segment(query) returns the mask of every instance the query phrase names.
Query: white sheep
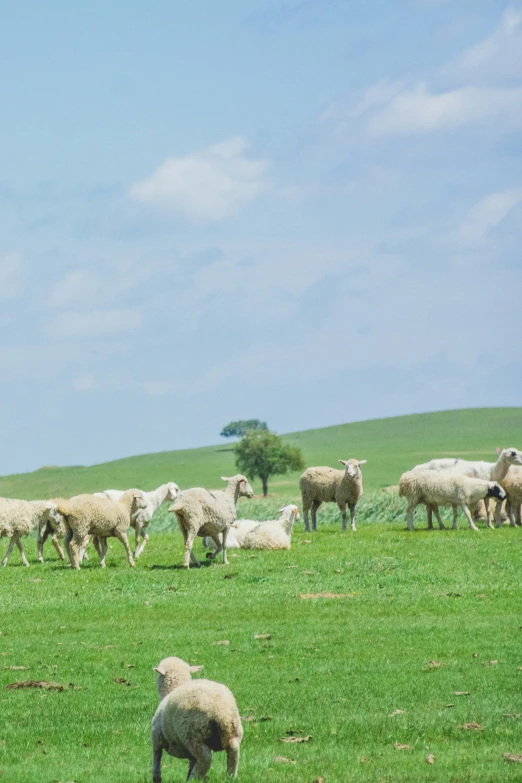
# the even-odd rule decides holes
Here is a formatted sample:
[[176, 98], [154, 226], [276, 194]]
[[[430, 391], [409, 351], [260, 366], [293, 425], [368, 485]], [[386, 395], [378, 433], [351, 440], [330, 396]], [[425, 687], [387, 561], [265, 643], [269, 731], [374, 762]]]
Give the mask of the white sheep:
[[282, 515], [279, 519], [263, 522], [259, 524], [246, 535], [242, 548], [246, 549], [267, 550], [273, 550], [290, 549], [291, 543], [291, 535], [294, 522], [299, 518], [298, 506], [292, 505], [281, 508]]
[[366, 460], [349, 459], [338, 461], [346, 467], [343, 471], [329, 467], [309, 467], [300, 477], [300, 485], [304, 517], [305, 531], [309, 531], [308, 513], [311, 509], [312, 517], [312, 530], [317, 530], [316, 514], [318, 509], [323, 502], [336, 502], [341, 512], [342, 518], [342, 530], [346, 530], [346, 504], [350, 508], [351, 528], [355, 532], [355, 508], [358, 501], [363, 494], [361, 465], [365, 464]]
[[453, 510], [453, 528], [457, 530], [457, 507], [461, 507], [467, 519], [471, 529], [478, 530], [473, 521], [469, 508], [487, 497], [493, 497], [501, 500], [505, 499], [505, 493], [498, 483], [469, 477], [450, 471], [443, 470], [439, 471], [427, 470], [425, 471], [410, 471], [403, 474], [400, 479], [399, 488], [399, 496], [406, 498], [408, 502], [407, 515], [408, 530], [413, 531], [413, 517], [416, 506], [422, 504], [430, 506], [434, 511], [440, 528], [445, 529], [439, 513], [439, 506], [451, 506]]
[[[501, 484], [506, 493], [506, 510], [510, 525], [514, 527], [522, 525], [521, 513], [522, 495], [522, 468], [518, 467], [512, 466], [502, 481]], [[495, 517], [497, 526], [501, 526], [501, 509], [500, 504], [497, 504]]]
[[[148, 492], [136, 489], [132, 491], [141, 493], [144, 503], [134, 510], [131, 515], [130, 526], [135, 530], [135, 545], [134, 558], [137, 559], [142, 553], [149, 539], [149, 535], [145, 531], [157, 509], [166, 501], [175, 501], [181, 493], [179, 486], [172, 481], [162, 485], [156, 489]], [[125, 491], [115, 490], [105, 490], [107, 491], [93, 494], [98, 497], [104, 496], [114, 501], [119, 501], [123, 495]], [[139, 542], [142, 537], [141, 545]]]
[[212, 765], [212, 752], [226, 751], [227, 757], [227, 773], [231, 778], [237, 775], [243, 730], [236, 702], [232, 693], [225, 685], [205, 679], [191, 680], [191, 674], [203, 666], [190, 666], [178, 657], [170, 657], [161, 661], [155, 669], [157, 673], [157, 686], [160, 698], [160, 703], [153, 718], [151, 734], [153, 753], [153, 765], [152, 769], [153, 783], [161, 783], [161, 764], [163, 751], [177, 758], [187, 759], [189, 763], [187, 779], [203, 780]]
[[[264, 521], [258, 520], [240, 519], [235, 521], [230, 528], [227, 537], [227, 549], [239, 549], [244, 548], [245, 539], [249, 533], [259, 526], [271, 523], [280, 524], [283, 520], [292, 519], [292, 524], [299, 519], [299, 514], [297, 506], [292, 504], [281, 507], [277, 513], [281, 516], [275, 520], [268, 520]], [[213, 539], [206, 536], [203, 540], [203, 545], [207, 548], [212, 550], [217, 548]]]
[[10, 541], [7, 551], [2, 561], [2, 566], [6, 565], [9, 557], [15, 545], [19, 548], [23, 565], [28, 567], [29, 563], [26, 558], [21, 538], [28, 535], [42, 525], [46, 523], [50, 516], [56, 512], [56, 505], [50, 501], [29, 501], [6, 498], [0, 498], [0, 537], [9, 537]]
[[115, 502], [106, 498], [85, 494], [73, 497], [69, 500], [61, 499], [55, 501], [57, 512], [62, 515], [67, 529], [65, 544], [73, 567], [79, 570], [82, 557], [91, 535], [95, 537], [95, 543], [100, 559], [101, 566], [105, 567], [105, 558], [107, 550], [107, 538], [113, 536], [122, 542], [125, 548], [129, 564], [134, 567], [134, 563], [127, 536], [127, 530], [130, 525], [130, 517], [133, 510], [143, 502], [141, 493], [131, 490], [122, 495], [119, 501]]
[[[501, 452], [496, 463], [484, 461], [473, 461], [458, 459], [453, 463], [453, 458], [434, 459], [430, 462], [414, 467], [414, 471], [427, 469], [434, 470], [447, 470], [473, 478], [502, 483], [511, 465], [522, 465], [522, 452], [513, 447], [508, 447]], [[490, 510], [489, 498], [485, 497], [484, 502], [486, 509], [488, 527], [493, 527], [493, 514]], [[431, 510], [428, 505], [428, 527], [430, 527], [431, 519]], [[476, 503], [471, 509], [473, 513], [476, 509]]]
[[193, 488], [183, 491], [180, 497], [170, 506], [169, 511], [175, 513], [179, 526], [184, 538], [185, 547], [184, 566], [189, 569], [190, 559], [198, 568], [200, 564], [192, 550], [194, 540], [196, 536], [213, 538], [217, 546], [216, 555], [223, 550], [223, 563], [227, 565], [226, 548], [227, 536], [230, 527], [236, 518], [236, 505], [239, 497], [252, 498], [254, 493], [246, 477], [238, 474], [230, 478], [221, 477], [227, 484], [227, 489], [211, 491], [201, 488]]

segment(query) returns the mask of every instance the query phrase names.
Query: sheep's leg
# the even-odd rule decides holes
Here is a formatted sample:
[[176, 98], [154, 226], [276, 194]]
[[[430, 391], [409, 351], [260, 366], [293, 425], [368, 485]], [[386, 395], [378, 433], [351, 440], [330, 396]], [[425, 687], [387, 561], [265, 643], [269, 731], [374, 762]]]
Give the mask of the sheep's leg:
[[196, 764], [196, 759], [191, 757], [189, 760], [189, 766], [187, 775], [186, 780], [187, 781], [191, 778], [194, 768]]
[[339, 503], [338, 506], [340, 510], [342, 518], [342, 531], [346, 531], [346, 504], [344, 503]]
[[222, 537], [223, 559], [223, 565], [228, 565], [229, 563], [227, 556], [226, 547], [226, 541], [228, 533], [228, 527], [226, 527], [222, 532]]
[[68, 527], [65, 534], [64, 543], [65, 548], [70, 560], [72, 566], [72, 554], [70, 549], [70, 545], [72, 540], [73, 535], [72, 528]]
[[15, 541], [14, 537], [11, 537], [9, 545], [7, 551], [2, 561], [2, 566], [6, 566], [9, 557], [15, 545]]
[[139, 547], [142, 531], [142, 524], [135, 520], [135, 540], [134, 557], [137, 559], [139, 555]]
[[29, 562], [28, 562], [24, 551], [23, 544], [20, 538], [18, 537], [15, 541], [16, 545], [20, 552], [21, 556], [22, 563], [25, 567], [29, 567]]
[[521, 504], [517, 504], [516, 509], [515, 517], [515, 521], [517, 526], [522, 526], [522, 520], [521, 511], [522, 507]]
[[407, 522], [408, 530], [413, 533], [414, 528], [413, 521], [416, 504], [409, 504], [407, 510]]
[[484, 503], [486, 511], [486, 518], [488, 527], [492, 527], [491, 520], [491, 510], [490, 499], [486, 497], [485, 499], [484, 497]]
[[227, 749], [227, 775], [234, 778], [237, 776], [240, 754], [240, 744], [239, 740], [235, 738], [231, 741], [230, 745]]
[[74, 533], [71, 540], [69, 545], [71, 564], [74, 569], [80, 570], [80, 555], [83, 543], [85, 537], [75, 534]]
[[89, 535], [85, 538], [79, 557], [80, 557], [80, 561], [81, 563], [84, 559], [89, 560], [88, 553], [87, 555], [86, 549], [89, 543], [90, 539], [90, 535]]
[[315, 531], [317, 530], [317, 511], [321, 504], [321, 501], [314, 500], [312, 504], [311, 515], [312, 513], [312, 530]]
[[37, 546], [38, 558], [39, 562], [44, 563], [43, 548], [46, 541], [49, 535], [49, 529], [46, 523], [45, 527], [42, 526], [38, 531]]
[[192, 756], [197, 760], [193, 767], [187, 780], [193, 779], [200, 780], [204, 779], [211, 766], [212, 760], [212, 753], [209, 747], [202, 743], [195, 742], [190, 744], [188, 749]]
[[[59, 542], [58, 534], [54, 533], [51, 538], [52, 542], [53, 545], [59, 556], [61, 560], [65, 560], [65, 555], [63, 550]], [[43, 550], [42, 552], [42, 563], [43, 561]]]
[[470, 512], [466, 504], [462, 504], [462, 506], [461, 507], [468, 521], [469, 525], [472, 530], [478, 531], [478, 529], [474, 523]]
[[135, 564], [130, 547], [126, 531], [115, 530], [114, 534], [117, 539], [120, 540], [124, 547], [126, 552], [128, 561], [130, 566], [134, 568]]
[[192, 530], [184, 533], [185, 542], [184, 567], [188, 569], [190, 566], [190, 560], [192, 560], [196, 566], [200, 565], [192, 551], [194, 541], [195, 537], [195, 534]]
[[207, 539], [213, 541], [216, 547], [215, 551], [207, 552], [206, 557], [209, 559], [215, 559], [218, 554], [222, 551], [223, 547], [222, 541], [219, 534], [217, 534]]
[[309, 515], [310, 505], [305, 505], [304, 498], [303, 501], [303, 508], [304, 522], [304, 526], [305, 532], [310, 532], [309, 519]]
[[104, 568], [107, 566], [105, 560], [108, 548], [107, 539], [106, 537], [101, 537], [98, 541], [98, 547], [97, 549], [99, 557], [101, 567]]
[[[135, 558], [138, 558], [143, 552], [147, 544], [149, 539], [149, 535], [145, 532], [145, 528], [142, 524], [140, 532], [141, 536], [141, 543], [135, 552]], [[136, 547], [138, 542], [138, 540], [136, 537]]]
[[433, 510], [431, 506], [427, 504], [426, 508], [427, 516], [427, 529], [429, 530], [433, 530]]
[[453, 518], [452, 527], [455, 531], [456, 530], [458, 529], [457, 518], [457, 514], [458, 510], [456, 505], [452, 505]]
[[[438, 505], [434, 504], [436, 505], [433, 505], [433, 511], [435, 514], [439, 528], [440, 529], [445, 529], [445, 527], [442, 521], [440, 514]], [[432, 524], [432, 528], [433, 530], [433, 526]]]
[[152, 771], [153, 783], [161, 783], [161, 767], [163, 748], [159, 747], [153, 749], [153, 762]]
[[[502, 503], [497, 503], [495, 510], [495, 525], [497, 528], [502, 526]], [[506, 511], [507, 509], [507, 501], [506, 503]], [[509, 518], [509, 513], [508, 516]]]
[[356, 508], [355, 504], [349, 504], [350, 515], [351, 519], [351, 529], [354, 533], [356, 531], [355, 520], [355, 508]]

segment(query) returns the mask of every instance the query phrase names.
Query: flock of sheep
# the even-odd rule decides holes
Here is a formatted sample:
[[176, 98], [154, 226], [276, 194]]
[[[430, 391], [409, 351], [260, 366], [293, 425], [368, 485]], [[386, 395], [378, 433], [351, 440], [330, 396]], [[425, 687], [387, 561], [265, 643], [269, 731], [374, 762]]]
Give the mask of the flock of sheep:
[[[169, 511], [175, 514], [185, 545], [184, 566], [200, 565], [192, 547], [197, 536], [203, 538], [211, 559], [223, 551], [223, 562], [227, 564], [227, 548], [276, 550], [290, 548], [293, 525], [299, 517], [298, 507], [292, 504], [280, 508], [278, 519], [265, 521], [236, 519], [236, 508], [239, 497], [253, 498], [253, 490], [245, 476], [239, 475], [222, 479], [227, 482], [226, 489], [212, 491], [198, 487], [181, 491], [177, 484], [169, 482], [148, 493], [139, 489], [113, 490], [45, 501], [27, 501], [0, 497], [0, 537], [10, 537], [10, 543], [1, 564], [5, 566], [15, 545], [20, 551], [23, 565], [29, 566], [23, 547], [22, 538], [37, 530], [38, 560], [43, 563], [43, 547], [49, 535], [60, 557], [66, 559], [60, 543], [63, 538], [72, 567], [78, 569], [83, 559], [89, 558], [86, 549], [91, 540], [99, 556], [101, 567], [105, 566], [108, 537], [116, 537], [124, 546], [129, 564], [133, 566], [149, 540], [147, 529], [156, 510], [166, 501], [172, 502]], [[440, 528], [444, 527], [439, 511], [439, 506], [451, 506], [453, 510], [453, 528], [457, 528], [457, 508], [461, 507], [471, 529], [478, 530], [473, 519], [482, 500], [485, 504], [488, 526], [500, 525], [502, 501], [506, 500], [506, 511], [511, 525], [521, 525], [522, 481], [522, 453], [513, 447], [502, 450], [496, 463], [449, 458], [437, 459], [418, 465], [400, 477], [399, 495], [407, 500], [407, 522], [409, 530], [413, 530], [414, 511], [419, 504], [427, 507], [428, 528], [433, 528], [432, 517], [434, 513]], [[322, 503], [335, 502], [341, 511], [343, 531], [347, 528], [346, 509], [350, 511], [351, 530], [355, 531], [356, 505], [363, 492], [361, 467], [367, 460], [340, 460], [342, 470], [325, 467], [309, 467], [300, 478], [305, 530], [310, 531], [309, 513], [313, 530], [317, 530], [317, 512]], [[135, 530], [135, 549], [132, 555], [127, 532], [130, 526]], [[493, 497], [497, 501], [495, 513], [489, 501]]]
[[[133, 566], [148, 542], [148, 527], [154, 513], [165, 501], [172, 502], [169, 510], [175, 514], [185, 543], [184, 566], [200, 565], [193, 551], [195, 537], [202, 537], [210, 558], [223, 551], [223, 563], [227, 563], [226, 548], [265, 549], [290, 549], [292, 528], [299, 515], [297, 505], [281, 507], [279, 519], [266, 521], [236, 519], [236, 505], [240, 497], [253, 498], [253, 490], [245, 476], [239, 474], [225, 480], [228, 486], [222, 491], [194, 488], [181, 491], [177, 484], [170, 482], [151, 492], [134, 489], [78, 495], [68, 500], [30, 501], [0, 498], [0, 536], [9, 536], [10, 543], [2, 564], [6, 564], [15, 545], [20, 549], [23, 565], [28, 565], [21, 538], [37, 530], [38, 560], [43, 561], [43, 546], [49, 535], [61, 559], [65, 558], [60, 542], [63, 537], [72, 567], [79, 568], [91, 540], [104, 567], [108, 537], [117, 537], [125, 547], [129, 564]], [[234, 696], [226, 686], [206, 679], [192, 680], [192, 674], [203, 667], [191, 666], [177, 657], [168, 657], [155, 668], [160, 702], [152, 722], [153, 782], [160, 783], [162, 752], [189, 761], [188, 779], [204, 779], [211, 765], [212, 752], [226, 751], [228, 775], [236, 777], [243, 730]], [[506, 500], [506, 509], [511, 525], [521, 524], [522, 483], [522, 453], [513, 447], [502, 451], [496, 463], [470, 461], [452, 458], [434, 459], [403, 474], [400, 479], [399, 494], [407, 500], [407, 522], [409, 530], [413, 530], [413, 515], [418, 504], [426, 507], [430, 529], [434, 513], [440, 528], [444, 528], [439, 511], [439, 506], [451, 506], [453, 510], [453, 527], [456, 528], [457, 510], [460, 505], [472, 529], [477, 530], [473, 518], [481, 501], [485, 503], [488, 526], [500, 525], [502, 501]], [[336, 502], [342, 515], [342, 529], [346, 529], [346, 507], [350, 510], [351, 528], [355, 532], [355, 509], [363, 491], [361, 467], [366, 460], [340, 460], [344, 469], [338, 470], [328, 467], [309, 467], [300, 478], [305, 530], [309, 531], [309, 512], [312, 519], [312, 529], [317, 530], [317, 511], [323, 502]], [[135, 530], [135, 548], [133, 557], [127, 533], [130, 526]], [[494, 513], [490, 503], [492, 498], [497, 501]]]

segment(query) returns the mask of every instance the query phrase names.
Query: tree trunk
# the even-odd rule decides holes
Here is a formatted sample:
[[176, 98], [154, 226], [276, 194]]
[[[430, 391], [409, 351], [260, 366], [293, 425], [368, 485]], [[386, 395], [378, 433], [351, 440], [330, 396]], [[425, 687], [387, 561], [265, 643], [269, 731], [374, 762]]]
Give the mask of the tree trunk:
[[262, 477], [262, 482], [263, 496], [265, 497], [267, 496], [268, 488], [268, 477]]

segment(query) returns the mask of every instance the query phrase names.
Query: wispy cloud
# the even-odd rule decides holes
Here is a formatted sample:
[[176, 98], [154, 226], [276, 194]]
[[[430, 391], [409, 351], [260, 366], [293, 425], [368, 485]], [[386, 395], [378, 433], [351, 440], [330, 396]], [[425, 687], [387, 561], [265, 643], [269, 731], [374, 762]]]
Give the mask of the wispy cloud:
[[60, 313], [52, 322], [50, 326], [50, 332], [53, 337], [80, 338], [92, 339], [104, 335], [117, 335], [138, 329], [142, 324], [143, 319], [139, 310], [130, 309], [116, 309], [92, 311], [87, 313], [74, 311]]
[[133, 200], [173, 216], [195, 222], [219, 222], [235, 214], [270, 187], [265, 175], [270, 163], [266, 160], [255, 160], [247, 157], [248, 143], [243, 137], [233, 137], [228, 140], [183, 157], [168, 157], [151, 176], [132, 185], [129, 195]]
[[485, 239], [489, 231], [503, 221], [510, 212], [522, 202], [522, 188], [515, 188], [490, 194], [481, 200], [469, 210], [456, 236], [457, 242], [464, 247], [473, 247], [481, 244]]

